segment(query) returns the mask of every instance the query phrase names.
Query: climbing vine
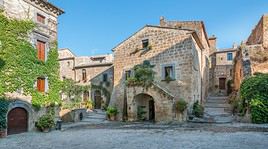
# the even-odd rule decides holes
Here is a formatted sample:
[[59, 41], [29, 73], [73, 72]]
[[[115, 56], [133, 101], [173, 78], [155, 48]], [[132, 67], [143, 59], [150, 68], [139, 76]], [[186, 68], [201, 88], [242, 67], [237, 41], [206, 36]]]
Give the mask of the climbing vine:
[[[28, 20], [20, 20], [12, 19], [5, 17], [1, 11], [0, 14], [0, 96], [4, 96], [8, 92], [15, 92], [21, 90], [23, 94], [32, 96], [32, 105], [37, 108], [44, 107], [48, 106], [52, 104], [60, 104], [60, 99], [59, 94], [61, 87], [61, 82], [59, 79], [59, 66], [58, 59], [57, 44], [53, 43], [48, 46], [50, 50], [48, 54], [47, 61], [45, 62], [38, 60], [37, 55], [37, 51], [33, 45], [29, 41], [29, 36], [32, 31], [35, 27], [35, 25], [32, 21]], [[49, 89], [47, 93], [41, 93], [36, 91], [35, 83], [38, 77], [47, 77], [49, 84]]]

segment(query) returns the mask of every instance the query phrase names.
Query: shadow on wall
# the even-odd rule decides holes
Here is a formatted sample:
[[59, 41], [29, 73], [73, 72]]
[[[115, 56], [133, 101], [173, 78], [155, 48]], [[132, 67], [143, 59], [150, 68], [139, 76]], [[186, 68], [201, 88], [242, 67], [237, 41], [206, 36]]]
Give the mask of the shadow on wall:
[[[154, 67], [154, 71], [157, 70], [157, 73], [155, 77], [155, 81], [162, 87], [170, 91], [175, 97], [175, 101], [181, 99], [185, 99], [188, 103], [192, 103], [193, 98], [191, 93], [193, 92], [192, 84], [197, 83], [193, 81], [198, 81], [201, 85], [201, 78], [197, 78], [197, 80], [192, 80], [193, 71], [196, 76], [202, 76], [200, 69], [201, 65], [199, 61], [194, 63], [193, 59], [196, 58], [198, 59], [198, 54], [191, 50], [199, 50], [195, 48], [197, 47], [193, 47], [193, 42], [191, 37], [188, 37], [163, 51], [149, 58], [145, 58], [146, 55], [153, 55], [153, 47], [149, 50], [145, 52], [143, 51], [139, 51], [134, 54], [133, 55], [133, 51], [129, 51], [128, 56], [125, 56], [124, 59], [139, 59], [139, 64], [135, 61], [125, 61], [125, 66], [131, 65], [132, 67], [127, 69], [132, 69], [135, 65], [140, 64], [145, 60], [149, 60]], [[127, 104], [128, 106], [127, 99], [125, 81], [125, 73], [121, 71], [125, 68], [121, 68], [120, 72], [113, 74], [115, 75], [120, 74], [121, 76], [118, 82], [118, 84], [114, 84], [114, 88], [112, 93], [110, 105], [115, 105], [119, 111], [118, 115], [119, 119], [127, 120], [128, 116], [127, 114], [128, 109]], [[161, 65], [166, 63], [175, 63], [176, 66], [175, 71], [180, 71], [180, 74], [175, 81], [166, 82], [161, 79], [161, 72], [162, 70]], [[201, 94], [202, 90], [200, 85], [196, 89], [199, 95], [201, 101]], [[192, 69], [194, 64], [196, 69], [197, 67], [197, 70]], [[174, 112], [175, 114], [174, 108], [170, 107]], [[178, 76], [178, 74], [175, 75]]]

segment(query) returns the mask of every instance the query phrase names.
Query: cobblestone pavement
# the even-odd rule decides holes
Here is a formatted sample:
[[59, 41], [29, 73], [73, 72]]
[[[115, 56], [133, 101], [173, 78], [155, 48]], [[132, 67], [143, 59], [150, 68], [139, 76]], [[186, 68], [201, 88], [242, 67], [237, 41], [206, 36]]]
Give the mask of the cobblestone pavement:
[[150, 129], [146, 128], [141, 129], [134, 127], [121, 129], [119, 128], [102, 128], [94, 129], [90, 128], [76, 129], [71, 129], [63, 131], [54, 131], [47, 133], [32, 132], [16, 135], [9, 136], [4, 139], [0, 139], [0, 149], [110, 149], [114, 148], [119, 149], [134, 149], [138, 148], [151, 149], [174, 149], [172, 148], [181, 149], [185, 148], [187, 149], [191, 148], [206, 149], [241, 149], [267, 149], [268, 145], [268, 132], [228, 131], [217, 131], [217, 129], [212, 131], [204, 130], [199, 130], [159, 128]]

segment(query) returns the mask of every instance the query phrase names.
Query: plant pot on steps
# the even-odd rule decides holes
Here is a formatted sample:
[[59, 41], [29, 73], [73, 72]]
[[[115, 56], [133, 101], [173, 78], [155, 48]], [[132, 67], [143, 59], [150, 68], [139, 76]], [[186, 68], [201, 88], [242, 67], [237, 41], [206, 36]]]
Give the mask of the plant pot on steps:
[[50, 132], [50, 129], [49, 128], [45, 128], [41, 130], [43, 131], [42, 132], [46, 133]]
[[7, 130], [5, 129], [1, 130], [0, 131], [0, 138], [5, 138], [7, 135]]
[[116, 119], [116, 115], [110, 115], [109, 120], [111, 121], [115, 121]]

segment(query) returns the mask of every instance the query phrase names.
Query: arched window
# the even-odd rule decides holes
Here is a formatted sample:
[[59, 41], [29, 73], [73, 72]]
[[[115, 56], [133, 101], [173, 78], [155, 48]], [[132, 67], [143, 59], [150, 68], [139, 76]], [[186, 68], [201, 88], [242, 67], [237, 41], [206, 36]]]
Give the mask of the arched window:
[[86, 69], [82, 69], [82, 80], [85, 82], [87, 79]]

